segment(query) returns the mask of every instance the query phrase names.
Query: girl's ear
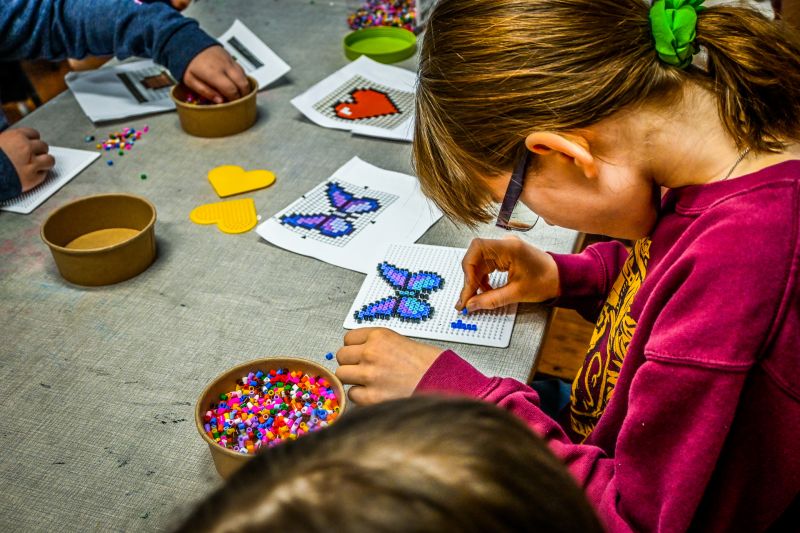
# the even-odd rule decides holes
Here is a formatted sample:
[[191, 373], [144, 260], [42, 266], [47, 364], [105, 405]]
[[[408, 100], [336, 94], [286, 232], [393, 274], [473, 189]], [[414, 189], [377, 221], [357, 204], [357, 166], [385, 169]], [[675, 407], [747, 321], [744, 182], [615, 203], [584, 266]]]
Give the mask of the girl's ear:
[[588, 142], [582, 136], [560, 134], [549, 132], [536, 132], [527, 136], [525, 142], [529, 150], [541, 156], [563, 156], [581, 169], [587, 178], [593, 179], [597, 177], [598, 173], [596, 162], [588, 147]]

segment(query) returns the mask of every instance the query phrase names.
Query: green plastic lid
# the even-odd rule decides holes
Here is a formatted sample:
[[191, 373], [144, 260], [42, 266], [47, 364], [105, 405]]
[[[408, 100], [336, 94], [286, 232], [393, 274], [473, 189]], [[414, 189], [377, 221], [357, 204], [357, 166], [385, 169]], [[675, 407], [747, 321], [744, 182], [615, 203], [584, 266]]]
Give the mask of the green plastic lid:
[[414, 33], [403, 28], [395, 27], [369, 27], [352, 32], [344, 38], [344, 48], [346, 57], [351, 60], [355, 60], [363, 54], [376, 61], [383, 63], [394, 63], [412, 56], [416, 50], [416, 37]]

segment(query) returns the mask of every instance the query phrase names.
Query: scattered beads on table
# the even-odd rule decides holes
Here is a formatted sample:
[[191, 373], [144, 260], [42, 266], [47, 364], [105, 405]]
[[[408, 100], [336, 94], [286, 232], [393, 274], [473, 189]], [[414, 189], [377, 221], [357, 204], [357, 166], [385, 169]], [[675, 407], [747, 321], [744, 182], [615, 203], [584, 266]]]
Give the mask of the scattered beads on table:
[[89, 142], [93, 142], [95, 139], [96, 138], [92, 135], [86, 135], [84, 139], [87, 143]]
[[476, 324], [472, 324], [464, 323], [460, 318], [456, 321], [451, 323], [450, 327], [454, 329], [461, 329], [469, 331], [477, 331], [478, 328]]
[[140, 179], [142, 180], [146, 180], [147, 179], [147, 175], [143, 173], [140, 175]]
[[[149, 127], [145, 125], [142, 131], [127, 127], [120, 131], [109, 133], [107, 138], [96, 145], [97, 149], [109, 152], [113, 150], [117, 152], [120, 156], [124, 156], [124, 151], [131, 151], [134, 147], [136, 142], [142, 138], [143, 134], [149, 132]], [[94, 136], [86, 136], [87, 142], [91, 138], [92, 142], [95, 139]]]
[[360, 8], [348, 17], [348, 24], [353, 30], [376, 26], [389, 26], [402, 27], [411, 31], [416, 29], [416, 9], [415, 0], [367, 0]]
[[326, 378], [283, 368], [275, 370], [250, 372], [237, 381], [235, 390], [220, 395], [218, 403], [212, 403], [204, 415], [204, 429], [207, 435], [221, 446], [241, 454], [253, 454], [263, 447], [272, 446], [282, 441], [295, 439], [307, 433], [326, 426], [338, 417], [340, 408], [332, 386]]
[[109, 166], [113, 166], [113, 160], [107, 160], [107, 165]]

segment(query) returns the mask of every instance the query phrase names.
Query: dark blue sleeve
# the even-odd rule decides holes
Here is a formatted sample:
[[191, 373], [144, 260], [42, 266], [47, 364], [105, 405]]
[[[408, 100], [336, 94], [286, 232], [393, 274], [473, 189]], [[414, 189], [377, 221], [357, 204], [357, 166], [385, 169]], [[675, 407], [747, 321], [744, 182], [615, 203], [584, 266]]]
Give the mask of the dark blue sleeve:
[[114, 55], [121, 59], [134, 56], [151, 58], [168, 68], [176, 79], [181, 80], [188, 64], [198, 53], [218, 42], [201, 30], [195, 20], [184, 16], [165, 3], [137, 3], [132, 0], [0, 0], [0, 59], [45, 58], [49, 59], [82, 58], [88, 55]]
[[4, 201], [20, 195], [22, 191], [20, 181], [15, 168], [10, 160], [2, 149], [0, 149], [0, 201]]

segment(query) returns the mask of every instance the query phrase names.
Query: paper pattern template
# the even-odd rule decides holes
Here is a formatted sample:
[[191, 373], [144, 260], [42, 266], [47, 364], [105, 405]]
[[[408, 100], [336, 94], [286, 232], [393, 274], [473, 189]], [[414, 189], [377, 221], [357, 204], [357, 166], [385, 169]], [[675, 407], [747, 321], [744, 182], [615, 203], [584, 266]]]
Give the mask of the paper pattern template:
[[85, 114], [94, 122], [98, 122], [174, 110], [175, 106], [168, 94], [174, 82], [166, 69], [148, 60], [143, 60], [85, 72], [71, 72], [66, 75], [65, 80]]
[[354, 157], [321, 183], [258, 226], [257, 231], [265, 240], [291, 251], [316, 258], [335, 265], [365, 273], [374, 268], [373, 257], [385, 242], [398, 242], [413, 243], [443, 215], [421, 192], [418, 182], [413, 176], [381, 169]]
[[372, 222], [390, 205], [399, 197], [383, 191], [370, 189], [369, 186], [357, 186], [343, 180], [323, 182], [293, 204], [294, 209], [278, 217], [281, 224], [302, 236], [337, 246], [345, 246], [365, 227]]
[[414, 102], [414, 94], [404, 91], [396, 90], [380, 84], [370, 82], [361, 76], [356, 75], [314, 105], [315, 110], [333, 120], [340, 121], [344, 124], [366, 125], [388, 129], [394, 129], [404, 122], [413, 110]]
[[[344, 328], [351, 329], [366, 327], [386, 327], [406, 336], [504, 348], [509, 345], [517, 310], [516, 303], [494, 311], [482, 311], [466, 315], [457, 312], [454, 307], [463, 286], [463, 273], [460, 265], [466, 249], [413, 244], [392, 243], [384, 247], [375, 260], [344, 322]], [[496, 272], [489, 276], [493, 287], [505, 285], [507, 273]]]
[[43, 182], [36, 187], [17, 197], [0, 203], [0, 210], [24, 214], [29, 214], [100, 156], [100, 153], [88, 151], [50, 146], [49, 152], [55, 159], [55, 165]]
[[285, 62], [237, 18], [232, 25], [219, 39], [225, 48], [245, 71], [249, 75], [256, 79], [260, 90], [284, 76], [292, 68]]
[[408, 141], [412, 141], [414, 114], [414, 88], [417, 76], [408, 70], [378, 63], [365, 56], [361, 57], [326, 78], [292, 100], [292, 104], [312, 121], [324, 127], [348, 130], [358, 134]]

